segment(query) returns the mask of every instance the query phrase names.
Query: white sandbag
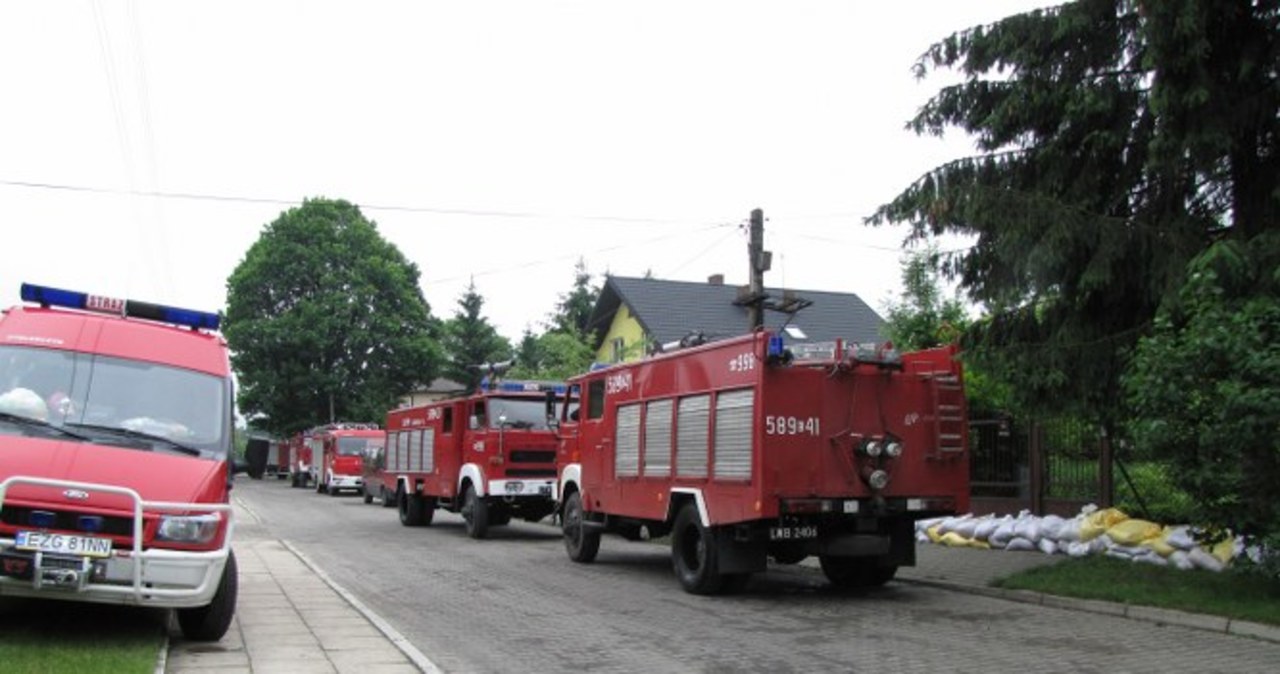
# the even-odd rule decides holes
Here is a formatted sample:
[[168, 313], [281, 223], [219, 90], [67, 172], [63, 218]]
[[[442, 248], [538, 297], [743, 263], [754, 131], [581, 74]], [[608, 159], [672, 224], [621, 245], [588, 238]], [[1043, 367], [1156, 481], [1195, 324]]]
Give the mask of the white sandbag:
[[916, 521], [915, 527], [918, 532], [926, 531], [933, 526], [942, 523], [947, 517], [935, 517]]
[[1063, 521], [1057, 532], [1056, 539], [1060, 546], [1066, 544], [1081, 541], [1080, 529], [1083, 516], [1078, 516]]
[[1051, 539], [1055, 541], [1058, 539], [1060, 530], [1065, 520], [1061, 516], [1050, 514], [1041, 519], [1040, 524], [1040, 534], [1041, 538]]
[[982, 521], [976, 526], [973, 536], [973, 538], [981, 540], [988, 540], [996, 529], [1005, 522], [1013, 520], [1008, 515], [1000, 518], [989, 518]]
[[1184, 525], [1171, 528], [1165, 540], [1171, 546], [1177, 549], [1187, 551], [1199, 547], [1189, 526]]
[[947, 517], [941, 524], [938, 530], [939, 534], [945, 534], [954, 531], [966, 521], [972, 519], [972, 514], [966, 514], [961, 516]]
[[1023, 538], [1033, 543], [1037, 542], [1041, 537], [1041, 531], [1039, 518], [1029, 516], [1024, 518], [1020, 518], [1015, 525], [1013, 534], [1017, 537]]
[[975, 518], [967, 517], [953, 524], [955, 525], [949, 531], [957, 534], [963, 538], [968, 539], [974, 538], [974, 532], [979, 522]]
[[1037, 549], [1036, 544], [1026, 538], [1018, 537], [1013, 537], [1005, 547], [1006, 550], [1015, 551], [1032, 551]]
[[988, 541], [992, 546], [1005, 547], [1014, 536], [1014, 529], [1017, 521], [1012, 519], [1008, 519], [996, 527], [996, 528], [988, 537]]
[[1077, 558], [1089, 556], [1094, 553], [1092, 541], [1088, 542], [1073, 541], [1066, 544], [1065, 551], [1067, 555]]
[[1147, 552], [1136, 555], [1132, 558], [1135, 563], [1146, 563], [1161, 566], [1167, 566], [1168, 562], [1166, 559], [1153, 551], [1147, 551]]
[[1188, 557], [1192, 564], [1196, 567], [1216, 572], [1222, 571], [1224, 567], [1223, 563], [1215, 556], [1199, 547], [1195, 547], [1187, 552]]
[[1189, 553], [1183, 550], [1177, 550], [1168, 557], [1168, 562], [1175, 567], [1181, 570], [1190, 570], [1195, 568], [1195, 564], [1190, 560]]
[[1050, 555], [1057, 553], [1058, 547], [1056, 541], [1051, 538], [1046, 537], [1039, 540], [1037, 547], [1044, 553]]

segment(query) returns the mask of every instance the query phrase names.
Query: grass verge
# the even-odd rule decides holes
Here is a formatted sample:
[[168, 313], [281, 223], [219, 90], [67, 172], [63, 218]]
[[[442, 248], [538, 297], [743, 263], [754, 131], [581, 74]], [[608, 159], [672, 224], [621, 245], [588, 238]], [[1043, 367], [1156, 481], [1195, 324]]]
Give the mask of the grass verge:
[[995, 587], [1028, 590], [1055, 595], [1181, 610], [1280, 626], [1280, 581], [1239, 572], [1216, 573], [1202, 570], [1181, 570], [1099, 556], [1068, 560], [1018, 573], [995, 582]]
[[7, 674], [79, 674], [87, 672], [100, 672], [149, 674], [154, 671], [165, 634], [165, 613], [156, 610], [55, 601], [41, 601], [17, 599], [0, 599], [0, 669]]

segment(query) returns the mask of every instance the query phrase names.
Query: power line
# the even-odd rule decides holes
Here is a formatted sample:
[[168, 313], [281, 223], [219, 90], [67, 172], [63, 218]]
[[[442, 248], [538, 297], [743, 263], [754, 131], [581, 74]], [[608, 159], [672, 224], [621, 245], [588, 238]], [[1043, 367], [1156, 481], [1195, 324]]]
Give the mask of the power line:
[[[564, 219], [632, 224], [701, 225], [709, 224], [704, 220], [651, 218], [605, 215], [548, 213], [529, 211], [510, 211], [448, 208], [410, 205], [356, 203], [361, 210], [392, 212], [423, 213], [427, 214], [535, 219]], [[182, 200], [190, 200], [287, 206], [299, 206], [303, 200], [204, 193], [159, 191], [155, 190], [129, 190], [16, 180], [0, 180], [0, 185], [24, 188], [54, 190], [94, 194], [102, 194]]]

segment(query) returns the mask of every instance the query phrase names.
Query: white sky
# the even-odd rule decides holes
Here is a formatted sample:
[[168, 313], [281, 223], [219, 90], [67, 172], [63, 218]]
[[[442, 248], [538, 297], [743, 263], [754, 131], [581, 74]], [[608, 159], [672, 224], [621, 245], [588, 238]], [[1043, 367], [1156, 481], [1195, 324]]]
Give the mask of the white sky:
[[[226, 280], [265, 225], [306, 196], [352, 200], [421, 271], [424, 292], [434, 315], [449, 318], [471, 277], [486, 300], [485, 315], [509, 339], [541, 323], [572, 284], [574, 263], [582, 257], [598, 286], [606, 273], [696, 281], [721, 272], [731, 285], [747, 282], [745, 222], [751, 209], [764, 208], [766, 247], [775, 254], [767, 285], [856, 293], [878, 310], [900, 291], [900, 228], [865, 228], [860, 220], [931, 167], [970, 150], [965, 137], [917, 138], [902, 126], [945, 80], [938, 76], [917, 83], [909, 68], [929, 44], [957, 30], [1050, 3], [1032, 0], [559, 2], [217, 1], [7, 0], [0, 4], [0, 306], [16, 305], [21, 281], [209, 310], [225, 306]], [[206, 195], [217, 199], [160, 198], [139, 193]]]

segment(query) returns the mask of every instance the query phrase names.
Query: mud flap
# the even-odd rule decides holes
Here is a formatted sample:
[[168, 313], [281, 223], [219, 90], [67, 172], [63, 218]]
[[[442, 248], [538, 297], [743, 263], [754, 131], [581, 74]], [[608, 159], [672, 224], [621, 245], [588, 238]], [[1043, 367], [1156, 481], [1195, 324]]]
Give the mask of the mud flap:
[[767, 543], [763, 540], [749, 541], [735, 540], [731, 530], [723, 528], [716, 531], [716, 537], [718, 569], [721, 574], [734, 574], [762, 572], [766, 570], [767, 564]]

